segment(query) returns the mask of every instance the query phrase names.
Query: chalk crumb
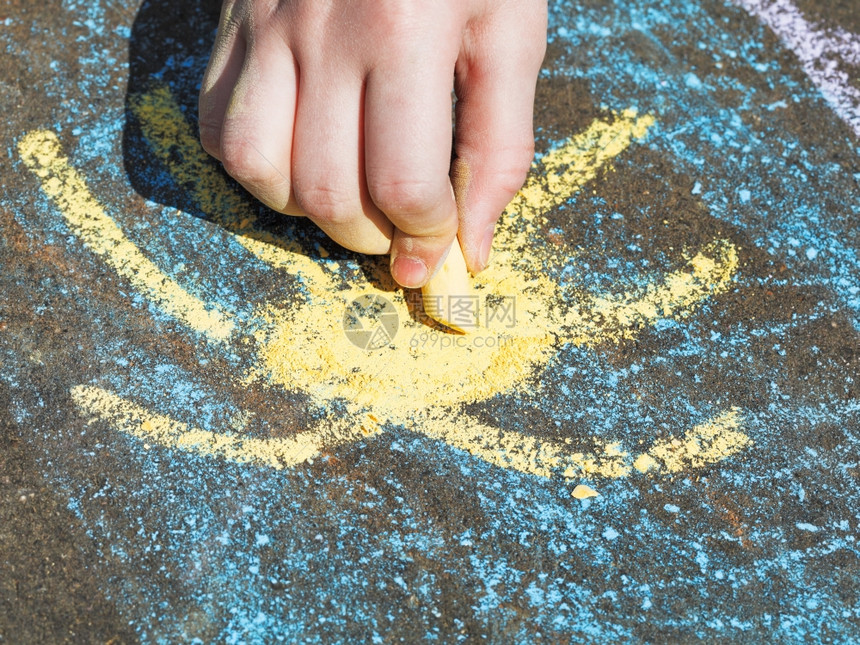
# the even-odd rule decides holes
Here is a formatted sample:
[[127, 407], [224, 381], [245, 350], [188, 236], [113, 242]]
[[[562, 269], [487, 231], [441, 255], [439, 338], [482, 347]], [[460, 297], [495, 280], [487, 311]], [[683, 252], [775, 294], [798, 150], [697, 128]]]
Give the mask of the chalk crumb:
[[580, 484], [575, 487], [570, 495], [573, 497], [580, 500], [599, 496], [599, 493], [595, 490], [588, 486], [583, 484]]

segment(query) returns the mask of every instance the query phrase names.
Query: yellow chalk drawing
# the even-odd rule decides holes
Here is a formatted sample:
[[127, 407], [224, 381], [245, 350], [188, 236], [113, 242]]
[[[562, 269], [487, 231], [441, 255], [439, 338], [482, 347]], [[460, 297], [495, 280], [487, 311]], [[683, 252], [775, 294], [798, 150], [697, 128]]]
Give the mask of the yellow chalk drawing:
[[628, 109], [615, 114], [615, 119], [610, 121], [595, 120], [585, 131], [571, 138], [563, 145], [550, 151], [536, 164], [525, 185], [511, 203], [506, 210], [507, 219], [503, 219], [496, 236], [496, 244], [501, 247], [508, 247], [525, 240], [526, 236], [534, 232], [538, 220], [551, 209], [562, 204], [586, 183], [594, 179], [605, 164], [623, 152], [636, 140], [642, 139], [656, 122], [652, 115], [639, 116], [635, 110]]
[[654, 461], [648, 463], [648, 467], [661, 468], [671, 473], [675, 473], [717, 462], [741, 451], [751, 443], [749, 437], [740, 430], [741, 420], [741, 412], [737, 407], [732, 409], [705, 423], [695, 426], [682, 437], [663, 440], [655, 443], [648, 454]]
[[[629, 282], [631, 286], [609, 294], [561, 289], [540, 270], [547, 258], [530, 258], [521, 250], [533, 244], [547, 211], [562, 204], [649, 130], [655, 120], [628, 110], [598, 121], [543, 157], [501, 221], [493, 264], [475, 279], [475, 292], [485, 305], [485, 325], [473, 334], [455, 337], [430, 329], [419, 320], [407, 294], [394, 286], [383, 260], [362, 259], [365, 278], [348, 281], [307, 256], [295, 241], [280, 239], [258, 229], [254, 209], [236, 193], [201, 147], [168, 88], [157, 87], [131, 101], [132, 109], [153, 152], [208, 216], [266, 265], [301, 279], [305, 302], [266, 302], [255, 306], [253, 329], [233, 336], [252, 341], [258, 357], [241, 381], [303, 391], [323, 410], [338, 400], [349, 412], [340, 419], [328, 419], [294, 437], [259, 439], [195, 429], [97, 388], [82, 385], [71, 392], [80, 410], [140, 439], [201, 454], [276, 467], [292, 466], [324, 449], [379, 432], [382, 427], [402, 427], [466, 451], [491, 464], [538, 476], [620, 478], [635, 472], [673, 473], [726, 459], [750, 443], [740, 428], [740, 413], [735, 409], [687, 432], [682, 439], [658, 442], [648, 452], [633, 456], [618, 442], [593, 441], [591, 452], [576, 452], [566, 440], [490, 426], [469, 416], [462, 405], [532, 387], [560, 346], [567, 343], [588, 347], [634, 339], [641, 330], [667, 318], [682, 319], [705, 301], [728, 290], [738, 267], [738, 251], [729, 240], [718, 240], [679, 257], [674, 269]], [[143, 266], [158, 276], [159, 292], [150, 280], [133, 283], [164, 311], [212, 338], [225, 338], [233, 327], [206, 326], [188, 312], [192, 298], [144, 258], [90, 195], [82, 178], [68, 165], [52, 133], [29, 134], [19, 147], [26, 164], [47, 184], [62, 170], [61, 190], [50, 184], [44, 191], [55, 200], [75, 233], [126, 277]], [[344, 307], [355, 298], [367, 294], [383, 296], [395, 305], [402, 326], [390, 344], [371, 352], [353, 345], [342, 329]], [[101, 241], [115, 238], [132, 247], [123, 256], [133, 258], [135, 270], [130, 272]], [[488, 323], [514, 302], [515, 320], [498, 315]], [[216, 315], [201, 304], [194, 310]]]
[[[338, 445], [338, 436], [328, 437], [320, 433], [300, 433], [292, 437], [264, 439], [240, 436], [197, 429], [162, 414], [156, 414], [107, 390], [91, 386], [77, 386], [71, 389], [72, 400], [82, 412], [140, 440], [209, 457], [219, 457], [238, 462], [271, 467], [278, 469], [296, 465], [316, 456], [322, 447], [320, 441], [325, 439], [327, 448]], [[365, 431], [360, 434], [365, 437], [372, 433]], [[329, 423], [337, 423], [332, 418]]]
[[42, 188], [62, 212], [68, 225], [92, 251], [99, 255], [122, 276], [128, 280], [167, 314], [183, 322], [193, 329], [217, 341], [226, 340], [234, 326], [227, 316], [213, 308], [209, 308], [199, 299], [188, 293], [165, 274], [127, 238], [90, 192], [82, 176], [69, 163], [55, 134], [49, 131], [34, 131], [23, 137], [18, 146], [19, 153], [26, 166], [42, 181]]
[[[634, 459], [617, 444], [607, 445], [597, 454], [570, 453], [563, 442], [548, 441], [473, 423], [480, 432], [472, 431], [473, 441], [462, 442], [457, 436], [451, 443], [492, 464], [547, 478], [559, 473], [566, 478], [590, 477], [619, 478], [629, 475], [632, 467], [647, 459], [653, 470], [674, 473], [719, 462], [740, 451], [749, 444], [749, 439], [739, 431], [740, 411], [735, 408], [689, 430], [683, 438], [657, 442], [649, 452]], [[302, 432], [292, 437], [264, 439], [197, 429], [164, 415], [150, 412], [143, 407], [103, 388], [81, 385], [71, 389], [72, 400], [90, 421], [97, 420], [139, 440], [200, 455], [278, 469], [294, 466], [317, 457], [323, 448], [332, 448], [348, 440], [343, 432], [333, 430], [340, 424], [352, 425], [353, 439], [365, 438], [381, 432], [374, 418], [367, 418], [364, 423], [330, 417], [327, 421], [327, 432]], [[579, 499], [598, 495], [591, 487], [579, 485], [572, 494]], [[448, 436], [429, 433], [435, 438], [449, 440]], [[442, 424], [432, 424], [437, 430]]]

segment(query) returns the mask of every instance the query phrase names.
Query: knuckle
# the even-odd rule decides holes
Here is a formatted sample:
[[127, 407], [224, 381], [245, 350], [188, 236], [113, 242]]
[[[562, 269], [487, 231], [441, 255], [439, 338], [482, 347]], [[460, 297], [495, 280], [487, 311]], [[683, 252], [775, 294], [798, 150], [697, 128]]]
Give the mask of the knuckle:
[[382, 177], [372, 180], [369, 185], [371, 196], [374, 202], [384, 213], [396, 215], [414, 215], [434, 209], [441, 201], [441, 197], [446, 193], [432, 182], [425, 180], [405, 177], [397, 178]]
[[222, 137], [220, 151], [222, 156], [221, 160], [227, 173], [244, 185], [260, 189], [271, 189], [279, 187], [288, 182], [288, 178], [280, 172], [260, 153], [256, 147], [244, 140]]
[[372, 12], [368, 18], [368, 23], [375, 34], [379, 34], [388, 43], [396, 47], [405, 47], [414, 39], [410, 37], [421, 23], [421, 12], [417, 9], [421, 6], [415, 3], [403, 2], [399, 0], [378, 0], [371, 4]]
[[319, 182], [305, 183], [296, 186], [296, 200], [306, 213], [317, 220], [336, 226], [351, 222], [362, 210], [358, 198], [349, 191]]

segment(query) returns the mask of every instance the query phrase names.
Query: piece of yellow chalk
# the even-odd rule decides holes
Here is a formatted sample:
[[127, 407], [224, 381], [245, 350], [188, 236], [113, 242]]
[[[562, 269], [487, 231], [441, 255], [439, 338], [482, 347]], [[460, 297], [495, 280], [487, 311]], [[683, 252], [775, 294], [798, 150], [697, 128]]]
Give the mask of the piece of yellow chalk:
[[442, 266], [422, 289], [424, 311], [429, 316], [452, 330], [462, 333], [476, 329], [478, 322], [478, 312], [477, 301], [473, 294], [470, 278], [459, 242], [455, 239]]
[[590, 487], [586, 485], [581, 484], [576, 486], [573, 490], [571, 494], [573, 498], [580, 499], [585, 499], [593, 497], [599, 496], [599, 493]]

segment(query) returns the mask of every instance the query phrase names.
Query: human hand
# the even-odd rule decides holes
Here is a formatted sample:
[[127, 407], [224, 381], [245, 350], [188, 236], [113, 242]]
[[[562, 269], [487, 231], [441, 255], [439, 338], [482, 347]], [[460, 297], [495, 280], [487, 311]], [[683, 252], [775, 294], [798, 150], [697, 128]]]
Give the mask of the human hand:
[[[398, 2], [379, 0], [225, 0], [216, 42], [202, 86], [199, 103], [201, 144], [251, 193], [278, 212], [309, 217], [336, 242], [355, 251], [372, 254], [390, 253], [393, 278], [405, 287], [422, 287], [440, 266], [457, 235], [471, 272], [476, 273], [487, 265], [496, 219], [523, 183], [533, 156], [532, 114], [536, 79], [546, 46], [546, 0], [402, 0]], [[452, 163], [451, 87], [457, 95]]]

